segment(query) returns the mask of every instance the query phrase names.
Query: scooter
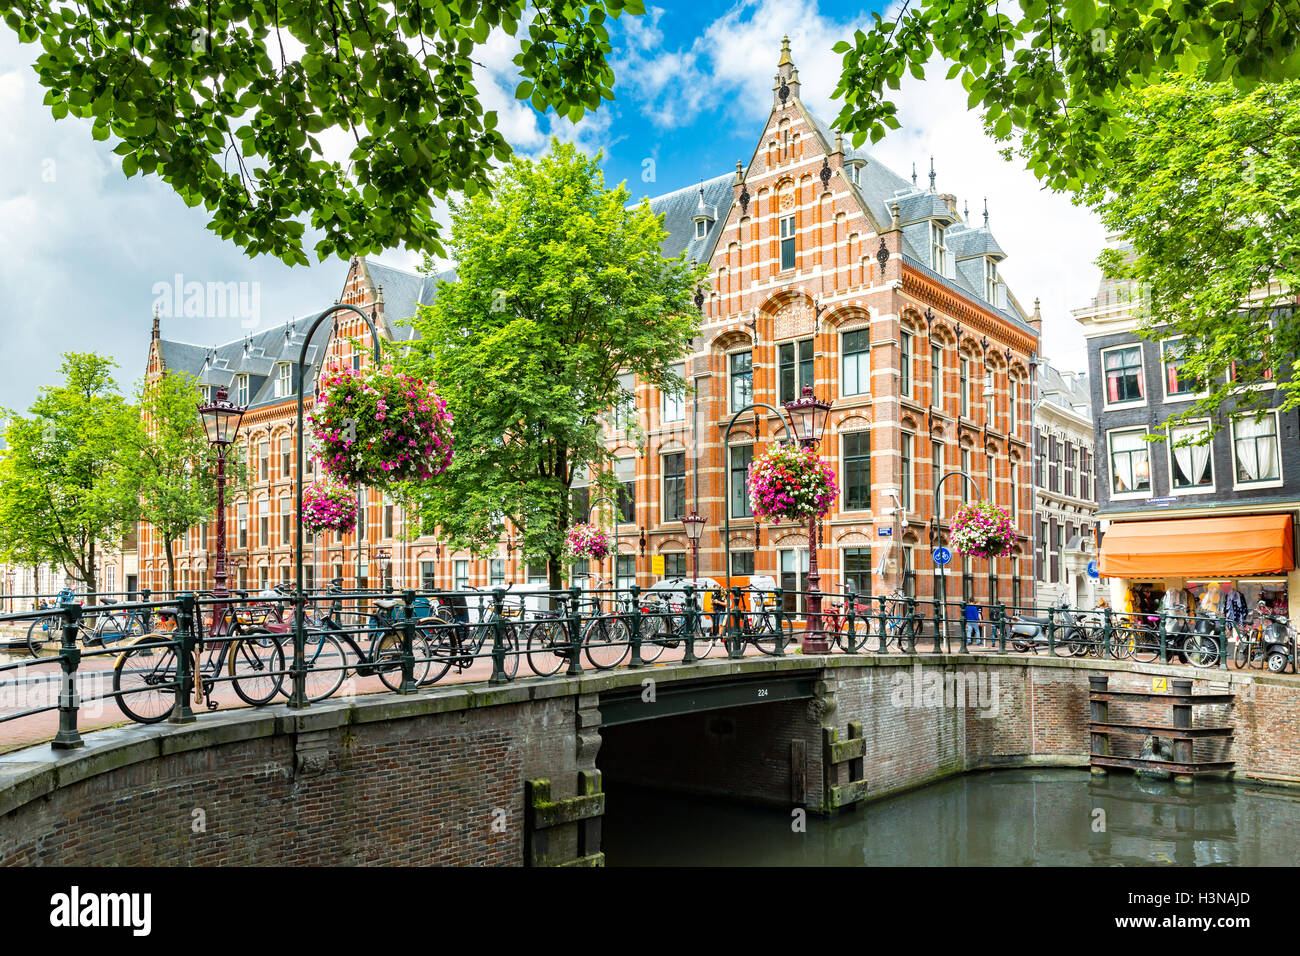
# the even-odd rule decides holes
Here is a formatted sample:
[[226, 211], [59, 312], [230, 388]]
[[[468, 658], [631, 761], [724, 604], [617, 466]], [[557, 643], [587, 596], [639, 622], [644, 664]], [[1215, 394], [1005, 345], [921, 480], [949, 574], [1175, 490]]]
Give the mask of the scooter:
[[1269, 671], [1273, 673], [1283, 673], [1289, 665], [1293, 673], [1297, 673], [1296, 650], [1296, 630], [1287, 617], [1273, 614], [1266, 609], [1266, 605], [1260, 602], [1256, 612], [1263, 624], [1260, 635], [1261, 653]]
[[1013, 649], [1019, 652], [1037, 652], [1039, 647], [1049, 647], [1048, 630], [1050, 622], [1055, 621], [1055, 645], [1058, 650], [1064, 649], [1072, 656], [1083, 656], [1089, 651], [1089, 643], [1086, 628], [1073, 614], [1067, 601], [1062, 601], [1054, 617], [1024, 614], [1013, 616], [1011, 620], [1010, 639]]

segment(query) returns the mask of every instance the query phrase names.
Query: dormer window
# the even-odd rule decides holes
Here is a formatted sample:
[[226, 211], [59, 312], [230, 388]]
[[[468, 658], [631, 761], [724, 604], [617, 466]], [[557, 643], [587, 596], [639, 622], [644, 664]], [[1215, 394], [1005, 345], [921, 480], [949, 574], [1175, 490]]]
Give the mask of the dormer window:
[[985, 258], [985, 283], [984, 296], [987, 302], [996, 307], [1000, 308], [1004, 306], [1004, 286], [999, 276], [996, 261], [991, 258]]
[[279, 363], [276, 368], [276, 376], [274, 388], [274, 393], [275, 397], [280, 398], [286, 397], [290, 394], [291, 388], [291, 367], [290, 363]]
[[949, 267], [950, 262], [949, 255], [946, 245], [946, 227], [937, 222], [932, 221], [930, 225], [931, 233], [931, 268], [942, 276], [950, 276]]
[[695, 239], [703, 239], [707, 234], [709, 226], [708, 225], [708, 220], [701, 218], [695, 220]]
[[240, 374], [235, 377], [235, 404], [242, 406], [248, 405], [249, 385], [247, 374]]
[[856, 185], [861, 185], [862, 163], [853, 163], [848, 165], [847, 170], [850, 181]]

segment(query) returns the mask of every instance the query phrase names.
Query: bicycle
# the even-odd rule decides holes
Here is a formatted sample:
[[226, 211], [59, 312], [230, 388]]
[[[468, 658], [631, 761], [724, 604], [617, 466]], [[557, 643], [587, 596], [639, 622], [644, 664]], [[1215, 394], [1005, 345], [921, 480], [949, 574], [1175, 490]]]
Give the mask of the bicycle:
[[[61, 638], [62, 617], [60, 613], [53, 613], [49, 615], [34, 619], [29, 626], [26, 637], [27, 653], [37, 659], [47, 643], [58, 643]], [[62, 605], [68, 603], [82, 603], [75, 601], [75, 592], [70, 588], [63, 588], [53, 601], [38, 599], [36, 610], [61, 610]]]
[[[217, 681], [225, 670], [237, 696], [249, 706], [264, 706], [274, 699], [280, 688], [280, 675], [284, 669], [284, 656], [278, 642], [265, 643], [257, 638], [269, 632], [251, 611], [240, 611], [227, 607], [206, 638], [203, 634], [202, 617], [196, 616], [199, 632], [194, 651], [195, 665], [192, 669], [195, 701], [215, 710], [219, 703], [211, 696]], [[169, 718], [176, 705], [176, 687], [180, 678], [179, 655], [175, 642], [163, 633], [152, 633], [141, 638], [119, 655], [113, 670], [113, 692], [119, 707], [128, 718], [142, 724], [156, 723]]]
[[82, 620], [83, 643], [89, 646], [95, 645], [103, 647], [116, 642], [145, 634], [148, 629], [147, 623], [148, 615], [146, 609], [136, 608], [124, 611], [113, 607], [117, 602], [111, 599], [101, 599], [104, 610], [86, 614]]
[[721, 618], [724, 628], [724, 641], [737, 640], [741, 655], [746, 645], [751, 645], [763, 655], [774, 656], [778, 654], [777, 641], [778, 633], [784, 631], [782, 645], [787, 645], [793, 641], [793, 629], [789, 621], [785, 621], [783, 627], [778, 627], [775, 594], [750, 586], [742, 589], [740, 604], [734, 608], [730, 607], [727, 591], [715, 591], [714, 606], [722, 609], [715, 619]]
[[[693, 633], [693, 650], [697, 659], [703, 659], [709, 656], [717, 644], [717, 630], [705, 631], [702, 624], [703, 614], [695, 614], [693, 629], [688, 625], [690, 617], [686, 612], [684, 601], [671, 601], [662, 593], [649, 592], [642, 607], [640, 654], [643, 663], [653, 663], [662, 655], [665, 649], [681, 647]], [[725, 612], [726, 599], [715, 595], [711, 621], [725, 620], [725, 614], [717, 610], [719, 603]]]
[[855, 600], [853, 604], [853, 616], [851, 626], [846, 602], [832, 603], [822, 612], [823, 628], [831, 637], [831, 644], [835, 649], [849, 651], [850, 642], [858, 653], [868, 650], [867, 641], [870, 632], [871, 608], [869, 603], [862, 603]]
[[[497, 622], [505, 622], [503, 629], [503, 643], [506, 650], [503, 662], [503, 669], [508, 679], [513, 679], [517, 673], [521, 644], [517, 625], [509, 622], [522, 616], [522, 606], [504, 606], [499, 614], [494, 601], [487, 616], [474, 625], [455, 620], [453, 615], [441, 613], [430, 619], [434, 636], [429, 667], [424, 677], [416, 682], [421, 686], [432, 685], [442, 678], [453, 665], [460, 673], [472, 666], [485, 645], [494, 639]], [[477, 592], [481, 589], [470, 586], [468, 590]], [[513, 583], [502, 590], [507, 592], [513, 587]]]
[[[630, 654], [630, 633], [625, 616], [616, 605], [610, 612], [603, 611], [599, 597], [593, 597], [587, 604], [594, 613], [583, 628], [582, 639], [584, 655], [592, 666], [599, 670], [607, 670], [617, 666]], [[597, 591], [610, 583], [597, 577], [592, 585], [592, 589]]]

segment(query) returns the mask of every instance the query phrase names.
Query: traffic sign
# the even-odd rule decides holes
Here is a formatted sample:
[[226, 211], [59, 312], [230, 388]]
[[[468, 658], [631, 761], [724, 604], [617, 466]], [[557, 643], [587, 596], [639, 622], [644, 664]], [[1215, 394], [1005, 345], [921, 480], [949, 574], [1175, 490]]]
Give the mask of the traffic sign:
[[947, 565], [951, 560], [951, 552], [946, 547], [939, 547], [933, 551], [933, 556], [935, 563], [941, 566]]
[[1096, 579], [1099, 577], [1099, 569], [1096, 560], [1092, 560], [1088, 562], [1087, 569], [1087, 573], [1091, 578]]

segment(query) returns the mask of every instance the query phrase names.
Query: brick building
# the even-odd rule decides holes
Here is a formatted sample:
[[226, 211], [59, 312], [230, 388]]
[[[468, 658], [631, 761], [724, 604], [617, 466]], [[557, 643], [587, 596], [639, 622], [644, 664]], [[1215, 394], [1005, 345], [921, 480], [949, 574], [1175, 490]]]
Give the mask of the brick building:
[[[1032, 539], [1031, 385], [1041, 321], [1023, 309], [998, 275], [1004, 254], [987, 227], [969, 224], [952, 195], [898, 176], [863, 150], [850, 150], [805, 108], [787, 40], [782, 50], [770, 114], [747, 164], [650, 201], [670, 233], [663, 252], [709, 263], [709, 283], [696, 298], [703, 315], [702, 332], [680, 368], [692, 389], [680, 400], [627, 378], [627, 400], [610, 415], [609, 443], [621, 481], [617, 583], [650, 585], [659, 554], [667, 576], [689, 572], [681, 516], [694, 508], [708, 519], [700, 554], [700, 575], [723, 574], [723, 507], [731, 510], [733, 571], [766, 574], [802, 588], [808, 563], [808, 529], [790, 524], [758, 526], [748, 512], [742, 477], [749, 460], [781, 431], [775, 415], [761, 408], [740, 417], [725, 448], [721, 432], [736, 411], [756, 401], [779, 407], [807, 383], [834, 405], [821, 453], [833, 462], [844, 492], [821, 526], [818, 559], [824, 590], [852, 584], [880, 595], [900, 582], [918, 597], [931, 595], [934, 479], [941, 472], [964, 469], [987, 496], [1013, 511], [1021, 539], [1015, 556], [995, 562], [999, 596], [1005, 601], [1029, 601]], [[231, 506], [231, 540], [240, 582], [254, 586], [292, 576], [293, 377], [303, 331], [293, 322], [212, 349], [164, 340], [155, 326], [149, 369], [184, 368], [250, 406], [240, 433], [252, 471], [249, 497]], [[378, 583], [375, 553], [388, 552], [393, 583], [446, 586], [545, 579], [545, 568], [525, 566], [509, 538], [486, 560], [446, 552], [431, 536], [403, 544], [401, 510], [368, 491], [363, 533], [311, 542], [309, 584], [337, 575], [349, 583]], [[433, 298], [436, 280], [355, 258], [340, 299], [378, 312], [381, 336], [410, 335], [394, 323]], [[363, 322], [320, 333], [308, 356], [310, 382], [323, 360], [355, 361], [349, 336], [368, 344]], [[953, 557], [949, 596], [988, 597], [989, 563]], [[194, 530], [180, 553], [181, 583], [205, 581], [206, 530]], [[157, 542], [142, 528], [139, 573], [147, 586], [163, 564]], [[963, 500], [958, 478], [945, 482], [941, 515]], [[574, 483], [579, 503], [588, 498], [586, 475]]]

